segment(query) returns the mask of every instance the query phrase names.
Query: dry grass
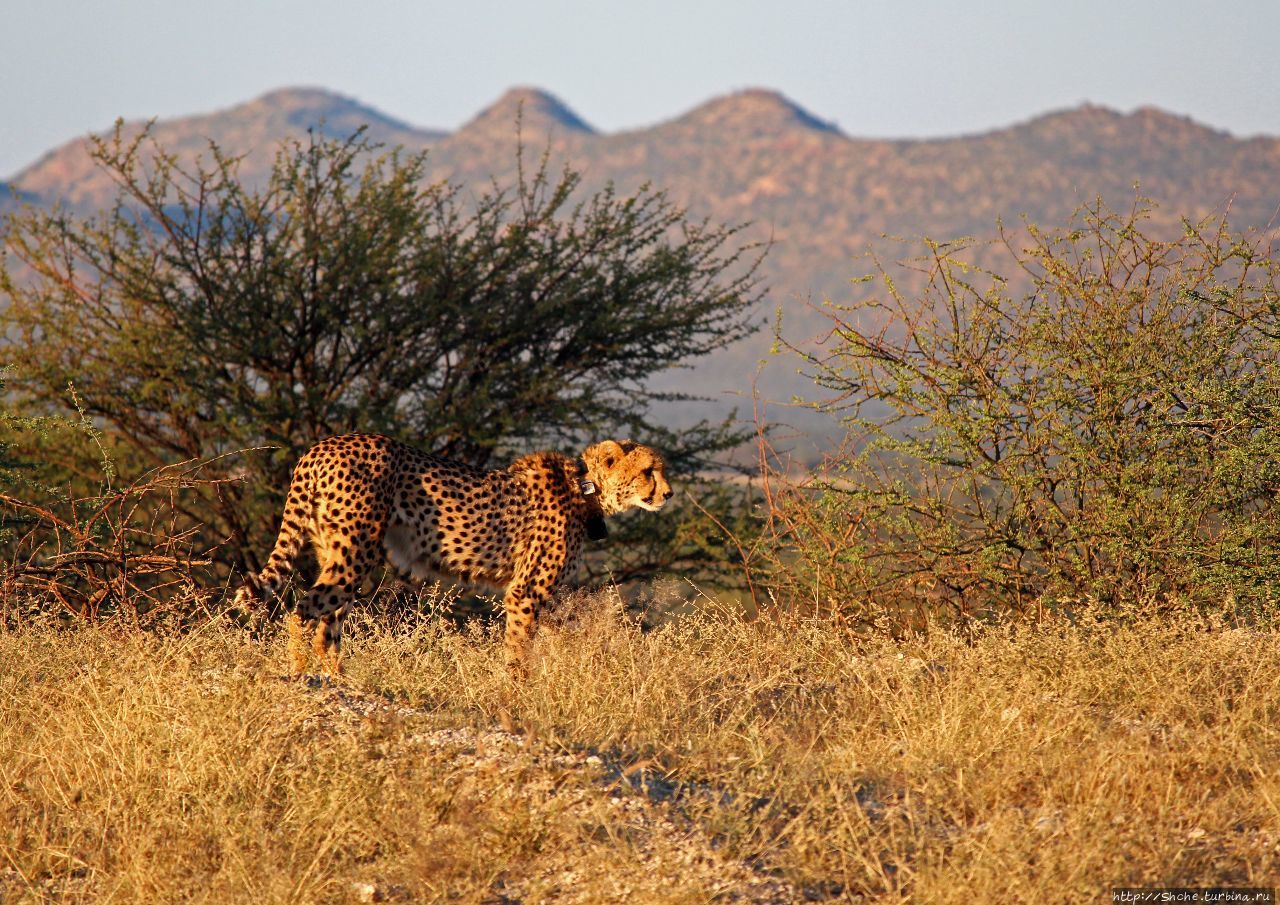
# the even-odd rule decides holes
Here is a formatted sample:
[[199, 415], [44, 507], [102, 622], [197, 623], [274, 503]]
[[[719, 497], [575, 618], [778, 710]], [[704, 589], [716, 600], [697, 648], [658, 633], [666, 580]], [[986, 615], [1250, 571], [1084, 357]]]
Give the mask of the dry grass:
[[[0, 636], [0, 901], [240, 902], [445, 901], [678, 903], [863, 898], [876, 902], [1095, 901], [1117, 885], [1271, 885], [1280, 873], [1280, 640], [1275, 633], [1165, 618], [1109, 626], [992, 630], [968, 641], [942, 631], [910, 642], [859, 639], [827, 621], [788, 616], [749, 622], [707, 610], [648, 633], [625, 624], [604, 595], [577, 601], [581, 618], [541, 635], [528, 687], [508, 699], [496, 635], [453, 630], [440, 619], [390, 626], [365, 619], [351, 634], [348, 678], [337, 689], [284, 681], [281, 643], [258, 644], [225, 625], [167, 639], [125, 629], [25, 629]], [[494, 728], [507, 708], [525, 732], [519, 739]]]

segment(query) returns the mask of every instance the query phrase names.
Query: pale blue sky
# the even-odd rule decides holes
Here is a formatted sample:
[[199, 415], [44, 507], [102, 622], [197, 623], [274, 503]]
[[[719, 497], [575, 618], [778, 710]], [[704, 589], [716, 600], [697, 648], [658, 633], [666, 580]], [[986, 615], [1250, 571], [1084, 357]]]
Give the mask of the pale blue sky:
[[333, 89], [417, 126], [454, 129], [513, 84], [534, 85], [555, 93], [592, 125], [607, 131], [643, 126], [678, 115], [709, 98], [745, 87], [773, 87], [853, 136], [931, 137], [976, 132], [1089, 100], [1124, 110], [1149, 103], [1239, 135], [1280, 134], [1280, 0], [999, 0], [995, 2], [817, 2], [813, 0], [651, 0], [644, 2], [553, 0], [546, 2], [347, 0], [4, 0], [0, 11], [0, 178], [10, 176], [56, 144], [109, 126], [116, 117], [167, 117], [224, 108], [283, 86], [308, 85]]

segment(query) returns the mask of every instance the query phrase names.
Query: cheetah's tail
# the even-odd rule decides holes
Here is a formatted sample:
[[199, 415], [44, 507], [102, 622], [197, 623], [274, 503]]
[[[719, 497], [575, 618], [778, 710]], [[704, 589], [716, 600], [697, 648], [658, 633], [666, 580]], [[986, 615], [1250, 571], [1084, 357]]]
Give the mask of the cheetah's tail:
[[232, 607], [242, 611], [272, 606], [281, 596], [284, 589], [294, 574], [297, 560], [314, 521], [315, 496], [312, 488], [299, 481], [295, 473], [286, 501], [280, 529], [272, 551], [264, 568], [257, 574], [246, 574], [244, 583], [235, 596]]

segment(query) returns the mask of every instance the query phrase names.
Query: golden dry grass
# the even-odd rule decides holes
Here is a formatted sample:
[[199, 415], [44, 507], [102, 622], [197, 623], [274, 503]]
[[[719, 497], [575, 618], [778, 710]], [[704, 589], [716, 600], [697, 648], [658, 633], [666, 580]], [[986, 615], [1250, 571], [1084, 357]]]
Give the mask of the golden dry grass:
[[[528, 686], [509, 699], [496, 634], [454, 631], [442, 620], [390, 626], [365, 617], [351, 634], [346, 681], [335, 687], [282, 681], [282, 642], [257, 643], [225, 625], [167, 638], [114, 628], [67, 631], [33, 627], [0, 636], [0, 901], [160, 902], [725, 902], [820, 900], [1096, 902], [1123, 885], [1273, 885], [1280, 874], [1280, 639], [1272, 632], [1150, 617], [1119, 625], [992, 629], [967, 640], [941, 631], [907, 642], [854, 637], [829, 620], [787, 615], [747, 622], [711, 607], [648, 633], [626, 623], [602, 595], [577, 601], [580, 618], [540, 636]], [[495, 728], [508, 709], [524, 733], [517, 738]]]

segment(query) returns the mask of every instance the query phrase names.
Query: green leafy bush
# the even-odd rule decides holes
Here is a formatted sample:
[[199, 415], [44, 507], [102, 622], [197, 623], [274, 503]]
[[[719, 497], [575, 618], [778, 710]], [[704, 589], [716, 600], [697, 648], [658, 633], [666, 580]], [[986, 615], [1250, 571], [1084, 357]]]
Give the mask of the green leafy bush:
[[[1233, 235], [1224, 219], [1185, 224], [1180, 237], [1150, 236], [1146, 207], [1120, 215], [1100, 205], [1084, 209], [1066, 229], [1003, 234], [1017, 277], [1009, 280], [965, 264], [966, 245], [933, 244], [906, 274], [879, 270], [880, 292], [849, 306], [831, 306], [832, 335], [823, 353], [805, 357], [816, 382], [832, 394], [818, 406], [844, 419], [848, 440], [809, 483], [781, 482], [773, 495], [773, 533], [784, 542], [775, 577], [791, 592], [866, 618], [927, 603], [965, 615], [1094, 602], [1109, 607], [1132, 601], [1227, 602], [1236, 608], [1271, 604], [1280, 588], [1280, 528], [1274, 496], [1280, 479], [1280, 266], [1258, 237]], [[914, 279], [919, 293], [898, 288]]]

